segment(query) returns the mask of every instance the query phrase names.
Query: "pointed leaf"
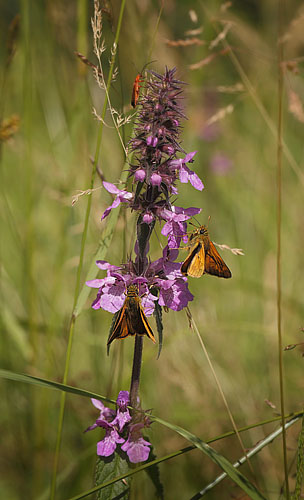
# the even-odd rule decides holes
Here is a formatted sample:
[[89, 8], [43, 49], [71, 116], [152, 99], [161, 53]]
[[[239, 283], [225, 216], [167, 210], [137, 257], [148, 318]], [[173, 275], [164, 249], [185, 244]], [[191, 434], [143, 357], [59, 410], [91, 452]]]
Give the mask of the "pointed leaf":
[[241, 487], [247, 494], [251, 499], [256, 500], [267, 500], [257, 489], [246, 477], [233, 467], [233, 465], [223, 456], [204, 442], [199, 438], [191, 433], [180, 427], [170, 423], [162, 420], [151, 415], [151, 418], [162, 424], [167, 427], [176, 432], [192, 443], [199, 449], [204, 452], [207, 456], [224, 470], [230, 478], [233, 481]]
[[[156, 463], [150, 467], [146, 469], [145, 469], [147, 474], [150, 478], [154, 485], [156, 490], [156, 498], [161, 499], [159, 500], [164, 500], [164, 489], [160, 479], [160, 472], [158, 464]], [[147, 463], [151, 462], [156, 460], [156, 456], [154, 453], [154, 449], [152, 445], [148, 461]], [[144, 436], [143, 435], [144, 439], [149, 440], [148, 437]]]
[[[122, 475], [128, 472], [129, 468], [127, 460], [121, 456], [120, 452], [116, 451], [112, 457], [98, 457], [96, 462], [95, 475], [95, 482], [96, 486]], [[117, 498], [125, 500], [129, 499], [131, 477], [116, 482], [98, 491], [97, 496], [97, 500], [111, 500]]]
[[156, 301], [155, 304], [154, 315], [156, 320], [156, 324], [158, 333], [159, 341], [159, 346], [157, 358], [158, 360], [162, 349], [163, 341], [163, 329], [162, 316], [162, 312], [161, 305], [160, 307], [158, 301]]
[[50, 388], [58, 390], [75, 394], [81, 396], [98, 399], [111, 404], [115, 404], [115, 401], [113, 401], [108, 398], [104, 397], [92, 392], [88, 391], [75, 387], [64, 384], [33, 376], [23, 374], [19, 374], [8, 370], [0, 369], [0, 378], [4, 378], [10, 380], [21, 382], [42, 387]]

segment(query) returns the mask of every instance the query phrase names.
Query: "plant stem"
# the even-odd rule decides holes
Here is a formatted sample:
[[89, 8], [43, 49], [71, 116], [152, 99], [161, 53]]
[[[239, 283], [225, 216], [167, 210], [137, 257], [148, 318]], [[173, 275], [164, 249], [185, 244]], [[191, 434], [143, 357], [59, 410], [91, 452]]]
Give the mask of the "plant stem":
[[[140, 408], [140, 404], [138, 400], [139, 387], [140, 379], [141, 366], [142, 362], [143, 340], [143, 336], [136, 335], [135, 337], [134, 352], [131, 383], [130, 390], [130, 405], [136, 409]], [[132, 411], [133, 415], [135, 414], [139, 415], [139, 413]]]
[[[139, 335], [135, 336], [134, 352], [132, 372], [130, 391], [130, 405], [136, 409], [140, 409], [140, 403], [138, 397], [142, 359], [143, 343], [143, 337]], [[154, 225], [155, 224], [147, 224], [142, 222], [142, 217], [140, 216], [137, 222], [137, 232], [138, 254], [138, 258], [137, 273], [139, 276], [143, 274], [145, 269], [146, 254], [146, 250]], [[135, 411], [133, 411], [133, 415], [140, 415]]]
[[282, 197], [282, 162], [283, 140], [282, 136], [283, 114], [283, 78], [284, 78], [282, 65], [283, 59], [283, 43], [282, 39], [283, 29], [283, 1], [280, 0], [278, 6], [278, 122], [277, 145], [277, 322], [278, 344], [279, 377], [280, 393], [280, 404], [282, 419], [281, 418], [284, 466], [285, 482], [286, 496], [287, 500], [290, 498], [288, 476], [287, 453], [286, 439], [285, 422], [284, 385], [283, 364], [282, 330], [281, 307], [281, 219]]
[[295, 491], [293, 496], [292, 497], [293, 500], [300, 500], [301, 496], [301, 489], [303, 480], [304, 464], [304, 417], [302, 417], [302, 426], [299, 437], [298, 444], [297, 466], [296, 481]]

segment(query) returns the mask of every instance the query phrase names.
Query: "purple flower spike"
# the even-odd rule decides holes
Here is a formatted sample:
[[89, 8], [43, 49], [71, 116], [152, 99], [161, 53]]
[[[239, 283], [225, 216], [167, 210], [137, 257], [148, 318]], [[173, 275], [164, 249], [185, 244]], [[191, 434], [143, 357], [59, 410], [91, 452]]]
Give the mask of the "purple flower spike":
[[118, 444], [122, 444], [126, 441], [121, 437], [117, 431], [112, 425], [104, 421], [100, 421], [99, 426], [106, 429], [106, 433], [104, 439], [97, 443], [97, 455], [107, 457], [113, 454]]
[[103, 184], [106, 190], [112, 194], [116, 194], [116, 197], [114, 201], [111, 206], [106, 209], [101, 218], [101, 220], [108, 216], [112, 209], [118, 207], [120, 203], [125, 202], [129, 202], [134, 198], [134, 194], [124, 190], [120, 190], [113, 184], [104, 181]]
[[141, 434], [141, 430], [144, 426], [143, 422], [130, 426], [128, 439], [120, 448], [127, 453], [130, 462], [135, 463], [143, 462], [147, 460], [149, 456], [151, 443], [150, 443], [143, 438]]

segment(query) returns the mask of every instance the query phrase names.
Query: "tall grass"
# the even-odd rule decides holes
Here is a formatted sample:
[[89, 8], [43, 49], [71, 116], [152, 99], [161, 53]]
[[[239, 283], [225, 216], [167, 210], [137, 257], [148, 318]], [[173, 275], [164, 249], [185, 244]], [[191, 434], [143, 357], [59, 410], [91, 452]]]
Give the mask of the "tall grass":
[[[222, 253], [234, 276], [228, 282], [207, 276], [189, 283], [195, 298], [191, 309], [238, 429], [273, 419], [280, 410], [277, 346], [276, 279], [277, 226], [276, 162], [278, 106], [276, 4], [236, 4], [224, 10], [218, 2], [192, 3], [198, 19], [190, 18], [188, 3], [164, 3], [159, 23], [160, 4], [126, 1], [117, 53], [118, 77], [108, 90], [113, 107], [128, 113], [133, 79], [147, 61], [156, 59], [153, 68], [163, 73], [164, 65], [178, 67], [179, 78], [187, 82], [185, 108], [188, 118], [183, 131], [183, 145], [187, 151], [198, 150], [194, 167], [206, 185], [202, 194], [184, 184], [180, 190], [180, 206], [202, 206], [201, 223], [208, 223], [212, 240], [244, 249], [245, 256], [235, 257], [229, 252]], [[90, 71], [81, 68], [73, 51], [93, 47], [89, 20], [93, 13], [93, 2], [23, 2], [20, 9], [21, 25], [15, 56], [7, 67], [5, 45], [11, 20], [18, 11], [18, 4], [2, 5], [1, 28], [1, 120], [18, 113], [21, 127], [1, 148], [1, 368], [62, 382], [68, 343], [68, 331], [74, 297], [77, 268], [80, 290], [93, 263], [95, 250], [109, 228], [99, 217], [111, 201], [97, 176], [91, 177], [93, 156], [108, 182], [118, 182], [126, 160], [105, 102], [105, 93], [99, 89]], [[301, 54], [302, 10], [294, 1], [287, 5], [283, 28], [284, 50], [284, 77], [282, 148], [281, 247], [281, 315], [285, 404], [285, 414], [302, 411], [302, 345], [284, 352], [284, 345], [302, 343], [303, 309], [301, 271], [303, 267], [303, 163], [301, 104], [304, 90]], [[208, 442], [233, 429], [202, 350], [184, 312], [174, 313], [163, 314], [164, 344], [160, 359], [156, 360], [157, 351], [145, 341], [141, 386], [142, 407]], [[3, 381], [1, 460], [0, 498], [49, 498], [60, 405], [60, 393], [14, 381]], [[84, 298], [84, 306], [76, 321], [69, 368], [64, 382], [115, 399], [118, 391], [129, 387], [133, 346], [128, 338], [121, 347], [114, 344], [110, 357], [106, 357], [106, 343], [112, 315], [89, 308], [93, 298]], [[65, 406], [57, 478], [57, 498], [68, 499], [92, 488], [97, 435], [82, 433], [97, 417], [88, 399], [68, 393]], [[196, 448], [183, 454], [178, 451], [189, 444], [182, 436], [155, 422], [148, 434], [158, 458], [177, 452], [177, 457], [165, 461], [159, 466], [166, 498], [190, 498], [219, 476], [220, 469]], [[254, 476], [245, 463], [240, 470], [270, 499], [279, 498], [284, 479], [282, 441], [280, 436], [251, 459]], [[123, 241], [128, 255], [134, 240], [132, 214], [124, 212], [119, 216], [107, 257], [114, 265], [123, 261]], [[290, 492], [301, 490], [300, 473], [295, 480], [299, 422], [286, 431], [286, 455]], [[107, 3], [103, 23], [107, 51], [104, 56], [106, 79], [109, 75], [108, 57], [117, 28], [120, 6]], [[240, 435], [247, 450], [280, 426], [277, 421], [248, 429]], [[226, 437], [211, 445], [232, 463], [243, 454], [235, 436]], [[237, 498], [242, 493], [232, 481], [226, 479], [208, 491], [208, 499]], [[134, 476], [134, 498], [154, 498], [154, 486], [142, 471]], [[106, 111], [100, 155], [95, 154], [99, 125], [91, 114], [92, 104], [98, 113]], [[166, 40], [180, 40], [194, 36], [206, 43], [168, 46]], [[160, 229], [151, 242], [151, 257], [160, 257]], [[213, 50], [208, 48], [229, 21], [232, 27]], [[80, 250], [88, 202], [87, 231], [80, 268]], [[211, 53], [217, 55], [196, 71], [188, 67], [208, 57]], [[76, 191], [97, 188], [91, 195], [84, 194], [71, 206]], [[132, 123], [121, 129], [124, 145], [132, 132]], [[204, 31], [191, 36], [185, 32], [203, 27]], [[291, 106], [291, 91], [298, 96], [297, 105]], [[93, 59], [91, 48], [85, 55]], [[156, 25], [157, 31], [150, 55]]]

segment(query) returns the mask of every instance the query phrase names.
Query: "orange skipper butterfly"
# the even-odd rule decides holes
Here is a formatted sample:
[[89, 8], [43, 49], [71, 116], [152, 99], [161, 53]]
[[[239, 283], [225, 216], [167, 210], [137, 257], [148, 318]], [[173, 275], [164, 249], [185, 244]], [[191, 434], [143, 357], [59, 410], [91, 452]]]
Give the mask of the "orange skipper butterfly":
[[197, 278], [201, 277], [204, 273], [225, 278], [230, 278], [232, 275], [229, 269], [219, 254], [209, 236], [206, 226], [202, 225], [190, 234], [189, 239], [189, 248], [190, 250], [188, 255], [182, 264], [181, 271], [184, 275]]
[[135, 285], [129, 285], [127, 289], [126, 298], [122, 307], [119, 311], [107, 344], [108, 345], [115, 339], [121, 339], [131, 335], [146, 335], [155, 343], [156, 341], [152, 330], [148, 322], [147, 318], [141, 305], [141, 300], [138, 293], [138, 287]]

